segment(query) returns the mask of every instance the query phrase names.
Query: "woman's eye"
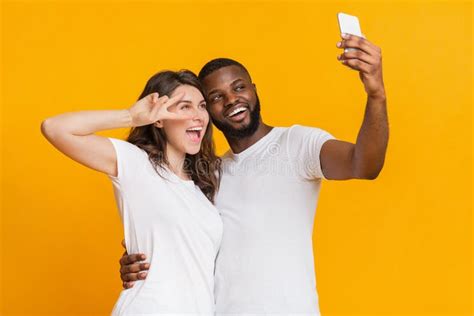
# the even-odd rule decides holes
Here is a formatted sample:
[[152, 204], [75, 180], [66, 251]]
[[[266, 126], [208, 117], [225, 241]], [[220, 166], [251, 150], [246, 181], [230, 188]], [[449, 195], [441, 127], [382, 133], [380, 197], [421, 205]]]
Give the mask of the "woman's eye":
[[180, 108], [183, 109], [188, 109], [191, 107], [188, 105], [184, 105]]
[[199, 106], [200, 108], [205, 109], [206, 108], [206, 104], [205, 103], [201, 103]]

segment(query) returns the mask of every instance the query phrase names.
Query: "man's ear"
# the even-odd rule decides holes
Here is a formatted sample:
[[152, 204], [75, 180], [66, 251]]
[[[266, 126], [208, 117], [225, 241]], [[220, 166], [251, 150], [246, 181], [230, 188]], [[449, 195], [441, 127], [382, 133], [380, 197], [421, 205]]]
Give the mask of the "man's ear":
[[257, 92], [256, 84], [254, 83], [252, 83], [253, 87], [255, 92]]
[[162, 128], [163, 126], [163, 124], [161, 120], [159, 120], [155, 122], [154, 125], [156, 128]]

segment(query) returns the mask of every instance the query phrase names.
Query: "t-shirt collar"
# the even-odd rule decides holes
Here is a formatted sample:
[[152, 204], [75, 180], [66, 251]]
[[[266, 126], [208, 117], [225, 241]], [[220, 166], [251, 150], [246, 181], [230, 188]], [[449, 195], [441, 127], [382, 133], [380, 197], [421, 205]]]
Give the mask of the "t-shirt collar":
[[262, 146], [263, 146], [272, 138], [271, 136], [276, 132], [277, 128], [278, 127], [273, 127], [270, 131], [256, 142], [241, 152], [239, 153], [233, 153], [231, 148], [224, 156], [230, 158], [235, 161], [241, 160], [247, 157], [253, 153], [257, 149]]

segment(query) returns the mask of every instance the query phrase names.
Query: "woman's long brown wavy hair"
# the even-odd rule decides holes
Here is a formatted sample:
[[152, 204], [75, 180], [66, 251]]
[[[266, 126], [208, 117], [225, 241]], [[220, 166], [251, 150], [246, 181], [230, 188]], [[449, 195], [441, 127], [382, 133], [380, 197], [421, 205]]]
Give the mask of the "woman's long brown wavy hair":
[[[184, 166], [184, 170], [212, 203], [218, 189], [221, 174], [220, 163], [220, 158], [215, 155], [215, 148], [212, 136], [212, 123], [210, 117], [208, 125], [201, 144], [201, 149], [197, 154], [193, 155], [186, 154]], [[128, 137], [127, 141], [137, 146], [147, 152], [150, 161], [157, 172], [161, 176], [159, 170], [169, 166], [166, 151], [167, 138], [163, 129], [155, 127], [154, 124], [137, 127], [132, 128]], [[148, 81], [143, 91], [139, 97], [139, 100], [152, 93], [157, 92], [160, 97], [166, 95], [170, 97], [174, 90], [182, 85], [189, 85], [195, 87], [204, 95], [202, 88], [196, 75], [188, 70], [183, 70], [179, 71], [162, 71], [152, 76]]]

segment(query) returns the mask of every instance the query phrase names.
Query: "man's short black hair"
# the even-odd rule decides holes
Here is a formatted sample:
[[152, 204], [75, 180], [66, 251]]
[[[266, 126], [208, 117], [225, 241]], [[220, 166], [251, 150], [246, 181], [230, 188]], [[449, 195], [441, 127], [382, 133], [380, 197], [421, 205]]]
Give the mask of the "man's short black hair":
[[250, 79], [250, 75], [246, 68], [240, 63], [234, 60], [227, 58], [216, 58], [206, 63], [200, 71], [198, 77], [201, 82], [205, 77], [206, 77], [215, 71], [221, 68], [234, 65], [239, 67], [244, 70], [249, 77]]

